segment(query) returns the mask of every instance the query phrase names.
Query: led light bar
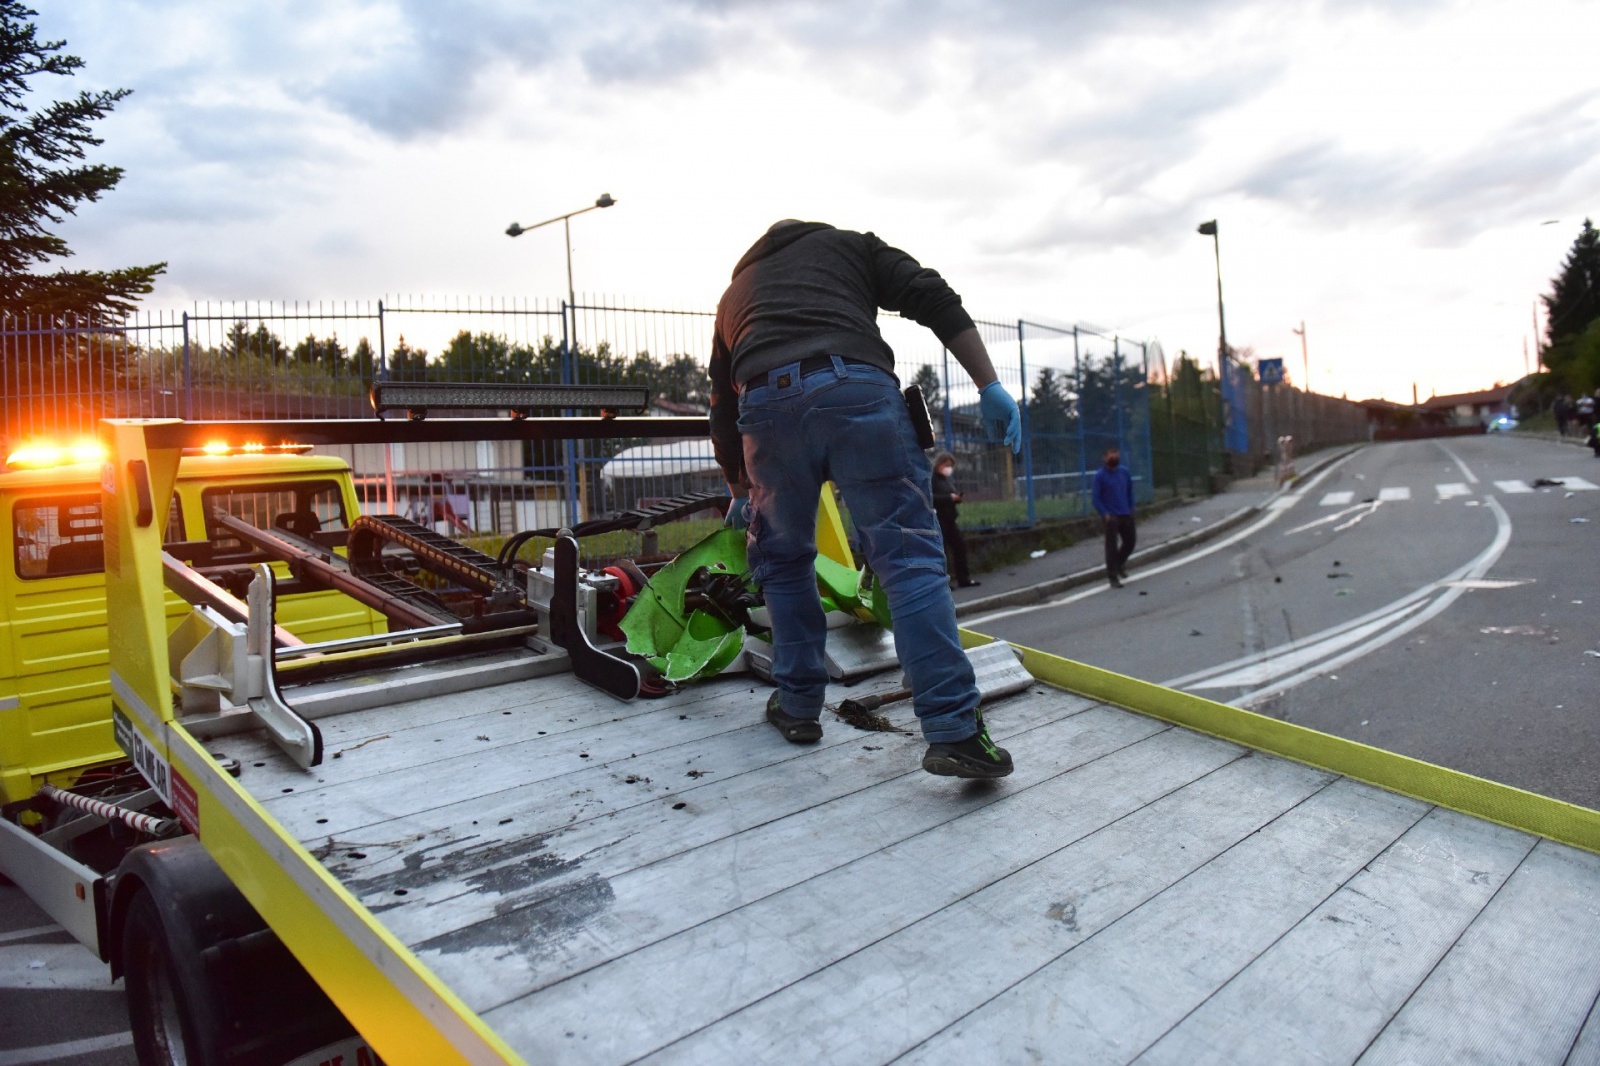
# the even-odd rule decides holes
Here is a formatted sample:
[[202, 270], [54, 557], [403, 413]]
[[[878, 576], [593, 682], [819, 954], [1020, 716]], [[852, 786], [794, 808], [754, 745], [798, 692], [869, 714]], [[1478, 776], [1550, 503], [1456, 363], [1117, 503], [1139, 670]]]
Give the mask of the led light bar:
[[407, 382], [378, 382], [371, 386], [371, 402], [379, 417], [389, 410], [405, 410], [413, 421], [423, 419], [430, 410], [509, 411], [513, 418], [522, 419], [537, 411], [597, 410], [604, 416], [645, 413], [649, 402], [649, 389], [643, 386], [487, 383]]
[[87, 463], [103, 463], [108, 456], [105, 447], [94, 440], [81, 440], [69, 446], [64, 446], [48, 442], [35, 442], [23, 445], [10, 453], [6, 458], [6, 466], [16, 469], [43, 469]]
[[312, 444], [284, 443], [269, 445], [258, 442], [250, 442], [240, 445], [234, 445], [215, 439], [202, 446], [187, 446], [182, 449], [182, 456], [202, 456], [217, 457], [243, 455], [286, 454], [307, 454], [314, 450]]

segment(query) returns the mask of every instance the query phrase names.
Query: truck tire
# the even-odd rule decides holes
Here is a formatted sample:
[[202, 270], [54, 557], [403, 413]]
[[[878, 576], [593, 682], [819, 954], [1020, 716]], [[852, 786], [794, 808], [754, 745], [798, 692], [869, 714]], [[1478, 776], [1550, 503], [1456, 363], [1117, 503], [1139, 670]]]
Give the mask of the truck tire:
[[171, 932], [165, 928], [158, 908], [148, 891], [140, 889], [128, 904], [122, 932], [121, 948], [130, 1024], [140, 1066], [221, 1066], [222, 1060], [206, 1034], [216, 1032], [216, 1006], [202, 975], [196, 973], [200, 957], [186, 945], [174, 944]]
[[119, 868], [112, 912], [113, 975], [125, 976], [130, 1023], [140, 1066], [277, 1066], [356, 1034], [350, 1025], [204, 849], [192, 836], [134, 848]]

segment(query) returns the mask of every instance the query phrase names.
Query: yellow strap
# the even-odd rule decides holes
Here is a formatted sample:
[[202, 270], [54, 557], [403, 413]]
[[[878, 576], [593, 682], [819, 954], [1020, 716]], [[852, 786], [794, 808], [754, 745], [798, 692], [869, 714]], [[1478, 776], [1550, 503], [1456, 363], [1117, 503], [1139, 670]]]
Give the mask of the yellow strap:
[[[1342, 775], [1446, 808], [1600, 854], [1600, 812], [1217, 702], [1018, 645], [1025, 667], [1038, 679], [1071, 692]], [[968, 647], [989, 643], [993, 638], [962, 629], [963, 644]]]

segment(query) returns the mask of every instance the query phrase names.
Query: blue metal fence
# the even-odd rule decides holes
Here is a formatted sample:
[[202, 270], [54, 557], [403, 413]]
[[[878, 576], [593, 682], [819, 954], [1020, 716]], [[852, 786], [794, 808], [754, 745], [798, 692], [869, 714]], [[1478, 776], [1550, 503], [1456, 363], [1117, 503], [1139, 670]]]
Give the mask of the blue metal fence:
[[[457, 380], [645, 384], [661, 414], [704, 413], [713, 314], [705, 309], [636, 306], [606, 298], [540, 302], [393, 298], [371, 302], [202, 304], [182, 312], [148, 311], [117, 320], [0, 320], [0, 389], [7, 446], [33, 438], [92, 435], [101, 416], [246, 420], [373, 417], [367, 394], [373, 380]], [[1153, 494], [1146, 345], [1085, 328], [981, 319], [978, 324], [1003, 383], [1021, 403], [1025, 432], [1021, 455], [988, 441], [979, 422], [977, 389], [929, 331], [888, 314], [879, 321], [903, 382], [919, 381], [930, 401], [941, 448], [956, 455], [963, 525], [973, 529], [1017, 527], [1087, 512], [1086, 485], [1106, 445], [1120, 446], [1143, 500]], [[530, 441], [519, 444], [359, 446], [343, 449], [369, 502], [432, 517], [440, 510], [472, 529], [498, 532], [574, 521], [720, 481], [708, 442], [587, 441], [558, 444]]]

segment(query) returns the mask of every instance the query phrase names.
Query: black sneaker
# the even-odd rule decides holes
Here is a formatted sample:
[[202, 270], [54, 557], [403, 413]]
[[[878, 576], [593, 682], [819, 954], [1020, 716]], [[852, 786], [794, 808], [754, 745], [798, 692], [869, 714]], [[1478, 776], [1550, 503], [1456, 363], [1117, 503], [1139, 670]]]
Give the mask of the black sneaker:
[[1123, 588], [1123, 585], [1117, 574], [1111, 573], [1109, 576], [1109, 583], [1111, 588], [1118, 589]]
[[1128, 576], [1128, 573], [1125, 567], [1119, 567], [1117, 571], [1119, 578], [1126, 580]]
[[806, 719], [789, 715], [782, 709], [778, 692], [774, 692], [769, 698], [766, 710], [766, 718], [780, 733], [789, 742], [798, 744], [813, 743], [821, 739], [823, 731], [820, 719]]
[[980, 715], [978, 732], [962, 741], [930, 744], [924, 756], [922, 764], [925, 771], [935, 775], [974, 779], [994, 779], [1008, 776], [1014, 769], [1013, 759], [1006, 750], [995, 745], [989, 737]]

